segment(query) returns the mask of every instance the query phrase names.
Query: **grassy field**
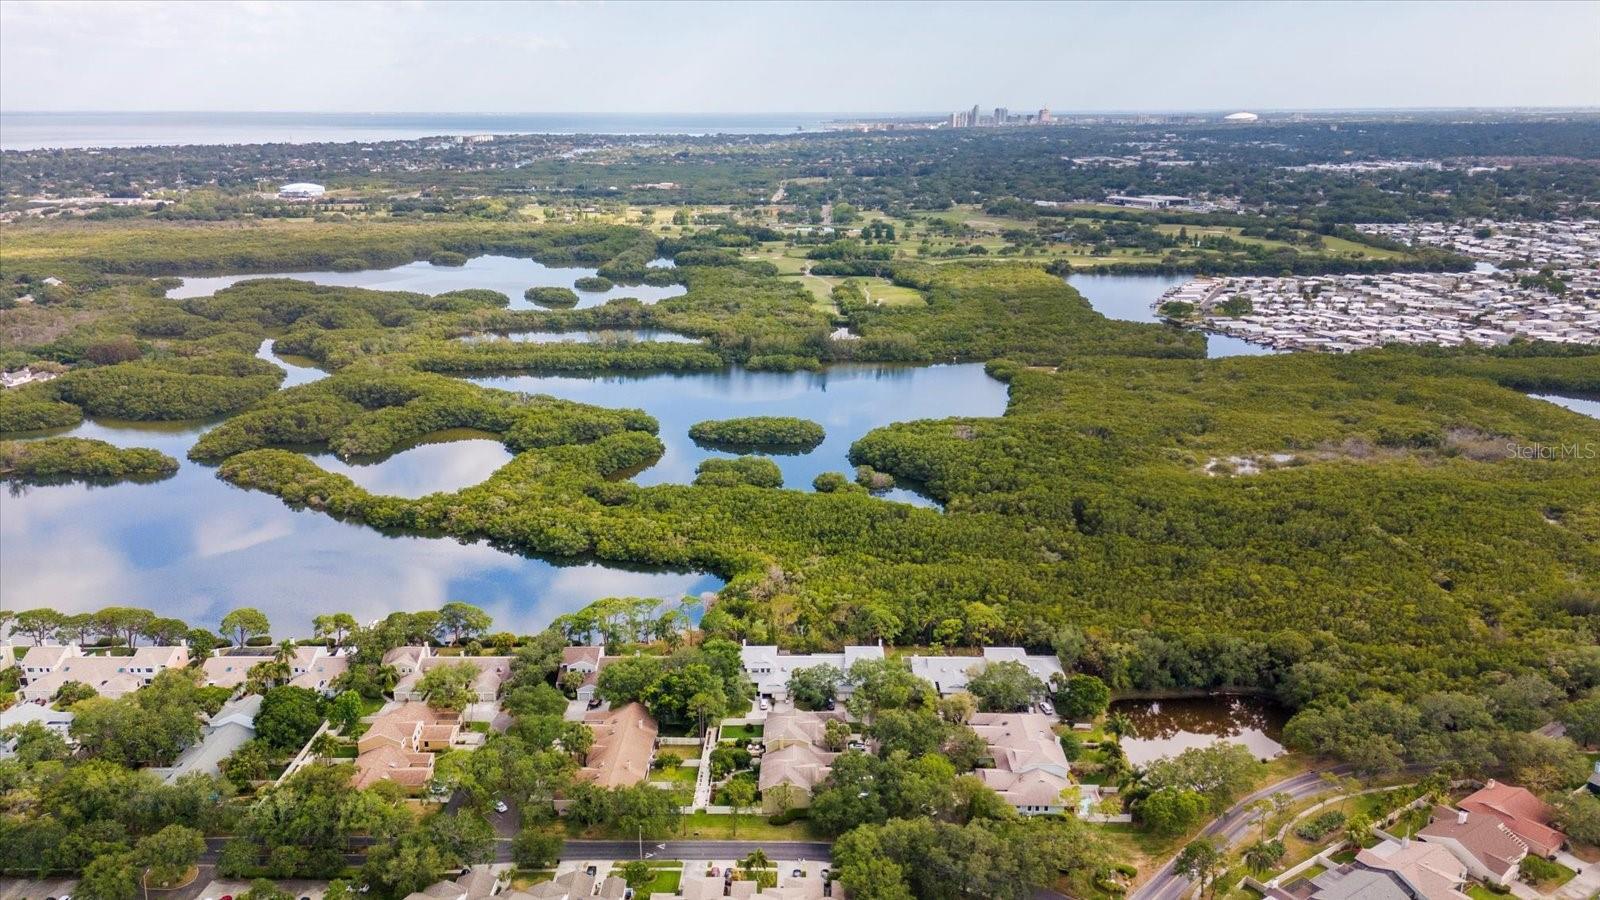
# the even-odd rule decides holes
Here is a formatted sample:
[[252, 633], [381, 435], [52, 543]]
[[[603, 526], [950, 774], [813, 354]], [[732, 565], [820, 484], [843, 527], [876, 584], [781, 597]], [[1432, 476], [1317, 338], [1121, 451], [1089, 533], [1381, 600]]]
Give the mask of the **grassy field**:
[[785, 825], [773, 825], [760, 815], [739, 815], [735, 835], [734, 816], [697, 812], [683, 817], [680, 821], [679, 837], [687, 839], [727, 839], [777, 841], [807, 841], [815, 838], [804, 821], [793, 822]]

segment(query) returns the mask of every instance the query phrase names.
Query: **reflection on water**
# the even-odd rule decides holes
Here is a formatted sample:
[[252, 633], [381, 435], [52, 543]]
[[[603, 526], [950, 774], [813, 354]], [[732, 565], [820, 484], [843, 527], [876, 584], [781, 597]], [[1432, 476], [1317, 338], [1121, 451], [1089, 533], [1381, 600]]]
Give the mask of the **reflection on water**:
[[1155, 299], [1167, 290], [1187, 282], [1191, 276], [1154, 274], [1134, 275], [1094, 274], [1072, 274], [1065, 280], [1086, 299], [1094, 309], [1109, 318], [1127, 321], [1150, 323], [1160, 321], [1151, 305]]
[[[593, 268], [546, 266], [530, 259], [488, 255], [472, 258], [463, 266], [438, 266], [426, 261], [417, 261], [389, 269], [372, 269], [353, 272], [316, 271], [184, 278], [180, 286], [168, 291], [167, 297], [177, 299], [205, 296], [242, 281], [263, 278], [287, 278], [327, 285], [414, 292], [432, 295], [469, 288], [489, 289], [502, 292], [511, 298], [511, 309], [540, 309], [523, 298], [529, 287], [572, 287], [576, 279], [597, 274]], [[636, 298], [647, 304], [685, 293], [683, 285], [652, 286], [643, 284], [630, 286], [618, 285], [604, 292], [579, 292], [578, 308], [597, 306], [611, 300], [626, 297]]]
[[1205, 332], [1208, 358], [1222, 358], [1236, 356], [1271, 355], [1285, 352], [1266, 345], [1252, 343], [1234, 336], [1212, 332]]
[[1255, 698], [1219, 695], [1207, 698], [1117, 701], [1110, 710], [1126, 715], [1132, 723], [1132, 733], [1122, 738], [1121, 745], [1130, 763], [1140, 767], [1160, 758], [1174, 756], [1188, 749], [1208, 747], [1225, 741], [1245, 745], [1259, 759], [1269, 759], [1283, 753], [1283, 747], [1278, 741], [1287, 715], [1281, 708]]
[[[825, 472], [851, 472], [847, 456], [850, 445], [872, 429], [896, 422], [955, 416], [999, 417], [1007, 407], [1006, 385], [988, 376], [980, 363], [923, 367], [839, 364], [818, 372], [772, 373], [731, 369], [717, 373], [662, 373], [640, 376], [573, 377], [555, 376], [496, 376], [470, 379], [485, 386], [554, 396], [600, 406], [641, 408], [658, 419], [666, 451], [660, 461], [634, 478], [640, 485], [692, 482], [696, 465], [705, 458], [732, 455], [697, 446], [687, 435], [689, 427], [700, 420], [762, 415], [799, 417], [819, 422], [826, 430], [825, 442], [806, 454], [772, 456], [783, 473], [785, 487], [809, 490], [813, 478]], [[929, 499], [902, 488], [888, 498], [931, 506]]]
[[1531, 397], [1559, 405], [1578, 413], [1594, 418], [1600, 418], [1600, 396], [1541, 394], [1528, 394]]
[[354, 459], [344, 461], [329, 451], [310, 455], [323, 469], [348, 477], [358, 485], [375, 494], [415, 498], [438, 492], [453, 492], [482, 482], [514, 457], [493, 434], [471, 429], [452, 429], [428, 435], [403, 450], [376, 460]]
[[[1090, 304], [1095, 310], [1112, 319], [1148, 323], [1161, 321], [1151, 305], [1167, 290], [1191, 280], [1187, 275], [1138, 274], [1123, 275], [1106, 274], [1074, 274], [1065, 278]], [[1207, 358], [1220, 358], [1244, 355], [1264, 355], [1282, 352], [1270, 347], [1251, 343], [1236, 337], [1206, 332]]]
[[328, 373], [317, 367], [316, 361], [309, 358], [286, 354], [280, 355], [274, 352], [274, 340], [268, 339], [262, 342], [255, 357], [271, 363], [286, 371], [286, 376], [280, 387], [287, 388], [316, 381], [326, 377]]
[[[87, 422], [59, 434], [104, 440], [116, 445], [152, 447], [181, 460], [178, 475], [156, 484], [60, 485], [27, 488], [17, 496], [0, 496], [0, 609], [13, 610], [45, 605], [71, 614], [118, 603], [146, 607], [213, 628], [228, 609], [255, 605], [270, 617], [279, 636], [305, 636], [313, 614], [345, 610], [365, 622], [398, 610], [434, 609], [450, 600], [466, 600], [488, 609], [499, 628], [525, 633], [541, 628], [557, 616], [605, 596], [679, 597], [722, 587], [716, 576], [585, 563], [569, 565], [507, 553], [486, 544], [410, 535], [390, 535], [314, 511], [296, 511], [271, 495], [238, 489], [216, 478], [213, 469], [186, 461], [188, 447], [214, 423]], [[397, 457], [403, 469], [434, 446], [461, 449], [463, 442], [422, 447]]]
[[608, 329], [596, 331], [571, 331], [561, 332], [539, 331], [515, 332], [504, 334], [485, 333], [466, 336], [460, 339], [466, 343], [482, 343], [504, 340], [521, 343], [614, 343], [637, 342], [700, 343], [698, 338], [658, 329]]

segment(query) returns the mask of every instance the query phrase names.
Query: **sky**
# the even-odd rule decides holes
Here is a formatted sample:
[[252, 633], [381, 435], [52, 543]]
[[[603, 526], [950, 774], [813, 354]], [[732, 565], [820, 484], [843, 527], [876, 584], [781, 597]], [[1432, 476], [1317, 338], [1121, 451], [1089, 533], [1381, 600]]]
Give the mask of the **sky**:
[[1483, 3], [1463, 2], [914, 3], [350, 2], [45, 2], [5, 0], [0, 5], [0, 108], [9, 111], [630, 112], [939, 112], [973, 105], [1072, 110], [1187, 110], [1600, 105], [1600, 1]]

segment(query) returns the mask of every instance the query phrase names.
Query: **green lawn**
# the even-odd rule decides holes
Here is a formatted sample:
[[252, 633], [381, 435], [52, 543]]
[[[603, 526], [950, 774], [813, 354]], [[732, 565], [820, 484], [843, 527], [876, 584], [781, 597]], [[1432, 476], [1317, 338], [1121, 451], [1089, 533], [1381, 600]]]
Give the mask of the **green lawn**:
[[677, 765], [656, 769], [652, 769], [648, 780], [660, 782], [671, 782], [675, 784], [682, 784], [693, 785], [696, 780], [698, 769]]
[[[803, 820], [779, 826], [770, 824], [765, 817], [756, 814], [738, 816], [737, 840], [790, 841], [806, 841], [814, 838]], [[698, 812], [680, 818], [679, 838], [719, 839], [734, 839], [733, 816]]]
[[[1534, 889], [1541, 893], [1550, 893], [1576, 876], [1576, 871], [1557, 862], [1540, 860], [1538, 865], [1541, 870], [1547, 868], [1551, 874], [1550, 877], [1540, 879], [1532, 884]], [[1531, 854], [1522, 866], [1522, 874], [1525, 878], [1529, 873], [1528, 861], [1533, 860]]]
[[1474, 882], [1468, 885], [1466, 889], [1467, 895], [1475, 900], [1504, 900], [1509, 895], [1496, 893], [1483, 884]]
[[1296, 879], [1304, 879], [1309, 880], [1327, 871], [1326, 867], [1320, 864], [1314, 864], [1295, 876]]
[[[647, 865], [652, 869], [654, 878], [635, 892], [638, 897], [648, 897], [655, 893], [675, 894], [678, 890], [682, 880], [684, 864], [680, 861], [647, 861]], [[609, 874], [621, 878], [624, 870], [621, 865], [614, 865]]]
[[750, 740], [760, 738], [764, 733], [764, 725], [731, 725], [722, 727], [720, 733], [720, 740], [725, 741]]

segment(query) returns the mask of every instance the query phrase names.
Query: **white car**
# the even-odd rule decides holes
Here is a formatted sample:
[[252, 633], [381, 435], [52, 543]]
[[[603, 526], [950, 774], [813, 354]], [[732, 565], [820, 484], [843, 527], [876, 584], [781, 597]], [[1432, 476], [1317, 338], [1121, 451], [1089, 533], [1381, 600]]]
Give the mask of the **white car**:
[[496, 801], [494, 808], [497, 813], [505, 813], [509, 810], [507, 804], [503, 801]]
[[763, 698], [759, 701], [758, 708], [763, 711], [766, 711], [770, 709], [770, 702], [765, 698]]

